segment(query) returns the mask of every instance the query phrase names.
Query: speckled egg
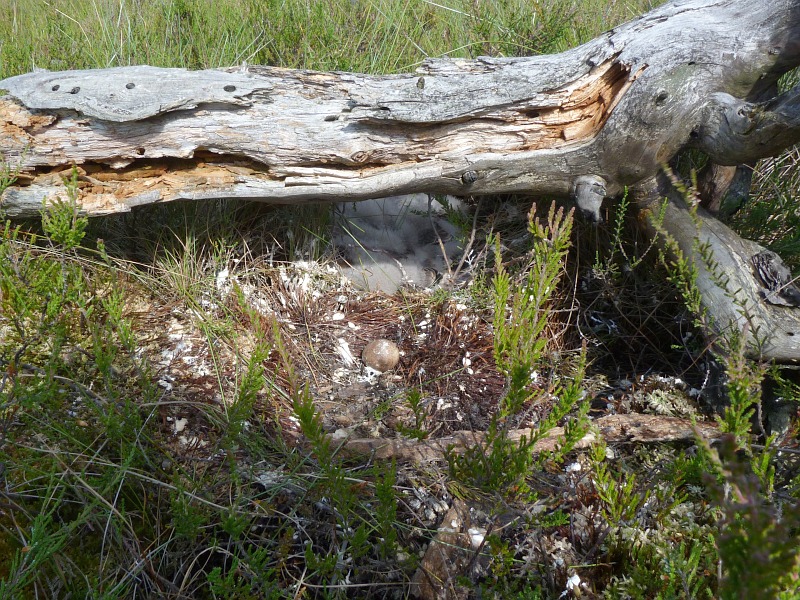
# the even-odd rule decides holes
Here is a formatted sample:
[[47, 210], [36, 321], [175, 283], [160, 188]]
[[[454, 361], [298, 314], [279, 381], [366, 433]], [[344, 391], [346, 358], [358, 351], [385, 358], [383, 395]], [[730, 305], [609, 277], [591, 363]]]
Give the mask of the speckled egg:
[[398, 364], [400, 356], [398, 346], [393, 342], [386, 339], [375, 339], [368, 343], [364, 349], [362, 354], [362, 358], [366, 366], [380, 372], [385, 372], [391, 370]]

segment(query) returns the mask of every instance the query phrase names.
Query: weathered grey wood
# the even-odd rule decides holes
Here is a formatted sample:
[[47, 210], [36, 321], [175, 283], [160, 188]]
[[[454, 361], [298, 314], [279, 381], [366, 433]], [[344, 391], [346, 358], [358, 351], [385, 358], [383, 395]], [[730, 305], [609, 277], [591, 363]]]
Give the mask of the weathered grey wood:
[[[11, 216], [36, 215], [44, 200], [64, 194], [63, 176], [76, 164], [80, 177], [80, 202], [87, 215], [103, 215], [150, 203], [230, 197], [284, 203], [365, 199], [420, 191], [468, 195], [511, 192], [571, 196], [596, 219], [602, 196], [618, 196], [627, 185], [646, 189], [663, 164], [688, 147], [705, 151], [715, 165], [737, 165], [771, 155], [800, 140], [800, 87], [775, 97], [777, 77], [800, 63], [800, 0], [675, 0], [582, 46], [558, 55], [521, 58], [428, 61], [414, 74], [383, 76], [286, 70], [254, 66], [201, 72], [145, 67], [21, 75], [0, 82], [8, 94], [0, 98], [0, 153], [20, 176], [1, 196], [2, 210]], [[765, 356], [785, 360], [800, 359], [800, 350], [791, 344], [778, 344]], [[716, 179], [713, 194], [724, 196], [724, 178]], [[719, 299], [706, 288], [707, 301], [717, 310]], [[724, 267], [747, 273], [732, 257]], [[685, 226], [680, 218], [666, 225], [669, 229]], [[734, 243], [730, 237], [719, 251]]]
[[171, 78], [169, 70], [146, 67], [106, 69], [100, 78], [96, 70], [57, 72], [39, 71], [34, 77], [24, 76], [7, 80], [9, 89], [30, 109], [56, 110], [72, 109], [84, 115], [107, 121], [120, 122], [141, 120], [171, 111], [195, 109], [198, 105], [214, 103], [231, 106], [251, 106], [252, 102], [244, 98], [258, 91], [268, 91], [246, 76], [234, 73], [202, 71], [182, 71], [178, 81]]
[[647, 198], [639, 198], [643, 213], [641, 220], [650, 230], [653, 235], [660, 236], [666, 232], [684, 257], [688, 258], [697, 269], [698, 274], [696, 283], [707, 311], [706, 318], [707, 324], [719, 337], [719, 344], [713, 339], [709, 341], [725, 352], [731, 334], [739, 336], [749, 355], [756, 358], [796, 363], [800, 361], [800, 313], [795, 302], [787, 302], [782, 296], [791, 298], [797, 294], [790, 283], [777, 294], [770, 292], [755, 275], [754, 257], [765, 251], [764, 247], [738, 236], [735, 232], [700, 208], [693, 212], [683, 196], [670, 188], [664, 178], [660, 176], [661, 182], [654, 186]]
[[[5, 211], [12, 216], [37, 211], [44, 197], [62, 191], [53, 167], [82, 166], [84, 209], [91, 214], [125, 211], [136, 205], [182, 199], [237, 197], [277, 202], [354, 199], [422, 191], [468, 194], [522, 191], [566, 195], [575, 190], [576, 177], [601, 177], [610, 196], [654, 174], [661, 163], [689, 144], [705, 149], [720, 165], [771, 152], [797, 138], [792, 127], [767, 148], [735, 143], [752, 123], [768, 137], [772, 131], [767, 119], [729, 119], [774, 86], [777, 76], [798, 62], [796, 0], [684, 0], [665, 5], [578, 48], [559, 55], [527, 58], [429, 61], [415, 74], [378, 77], [343, 73], [320, 73], [259, 67], [200, 72], [142, 67], [59, 73], [31, 73], [0, 82], [10, 95], [0, 99], [0, 153], [25, 176], [2, 196]], [[774, 109], [794, 114], [791, 101]]]

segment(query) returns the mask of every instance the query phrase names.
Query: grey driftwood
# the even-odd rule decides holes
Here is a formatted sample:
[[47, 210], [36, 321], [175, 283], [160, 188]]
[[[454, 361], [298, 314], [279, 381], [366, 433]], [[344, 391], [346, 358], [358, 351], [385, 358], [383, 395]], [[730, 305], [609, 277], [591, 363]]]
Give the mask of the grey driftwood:
[[0, 81], [0, 154], [18, 177], [0, 198], [2, 210], [11, 217], [36, 215], [44, 200], [64, 196], [64, 177], [77, 165], [82, 209], [89, 216], [123, 212], [140, 205], [180, 200], [236, 198], [282, 203], [363, 199], [416, 192], [470, 195], [516, 192], [570, 196], [593, 218], [599, 218], [601, 201], [631, 189], [645, 215], [658, 212], [659, 198], [671, 197], [662, 227], [690, 254], [695, 236], [710, 243], [727, 287], [701, 267], [700, 287], [716, 328], [743, 330], [751, 355], [791, 362], [800, 361], [800, 318], [795, 307], [772, 303], [756, 273], [751, 258], [764, 249], [744, 241], [709, 215], [694, 221], [660, 169], [681, 151], [692, 147], [708, 154], [710, 167], [701, 177], [708, 208], [719, 207], [738, 166], [775, 154], [800, 140], [800, 87], [778, 95], [777, 78], [800, 63], [800, 0], [677, 0], [562, 54], [521, 58], [440, 59], [427, 61], [413, 74], [383, 76], [315, 72], [252, 66], [195, 72], [144, 66], [85, 71], [30, 73]]

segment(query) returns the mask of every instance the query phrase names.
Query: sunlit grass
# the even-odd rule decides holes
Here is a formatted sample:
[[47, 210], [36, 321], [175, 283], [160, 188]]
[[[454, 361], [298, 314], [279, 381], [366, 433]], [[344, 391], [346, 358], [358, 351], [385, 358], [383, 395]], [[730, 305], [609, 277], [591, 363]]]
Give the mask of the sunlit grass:
[[0, 5], [0, 78], [38, 69], [58, 70], [142, 64], [184, 67], [193, 69], [237, 65], [243, 62], [297, 68], [384, 73], [408, 71], [428, 57], [516, 56], [560, 51], [578, 44], [652, 7], [651, 0], [605, 2], [598, 0], [507, 0], [499, 2], [475, 2], [467, 0], [332, 0], [327, 2], [306, 0], [154, 0], [147, 2], [116, 0], [8, 0]]

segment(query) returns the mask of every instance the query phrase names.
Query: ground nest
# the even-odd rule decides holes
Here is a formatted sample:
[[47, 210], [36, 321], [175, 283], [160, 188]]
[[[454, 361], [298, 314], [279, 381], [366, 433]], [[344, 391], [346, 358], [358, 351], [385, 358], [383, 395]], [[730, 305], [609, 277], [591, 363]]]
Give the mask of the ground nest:
[[[495, 500], [472, 493], [446, 476], [448, 451], [481, 443], [509, 383], [495, 363], [489, 284], [492, 260], [487, 245], [474, 242], [480, 236], [462, 232], [461, 249], [468, 245], [483, 267], [456, 281], [401, 282], [393, 292], [371, 290], [346, 276], [335, 260], [279, 262], [257, 258], [216, 266], [213, 281], [190, 308], [167, 296], [134, 301], [128, 309], [164, 394], [159, 414], [162, 437], [177, 462], [192, 470], [223, 467], [226, 454], [219, 451], [219, 432], [205, 407], [228, 410], [241, 382], [241, 373], [253, 348], [266, 341], [270, 349], [262, 365], [266, 381], [244, 426], [266, 431], [287, 448], [307, 448], [292, 398], [302, 389], [312, 399], [322, 430], [342, 455], [369, 463], [382, 457], [395, 461], [404, 551], [359, 577], [389, 585], [377, 597], [402, 597], [402, 592], [388, 584], [412, 577], [420, 597], [464, 597], [460, 591], [447, 596], [429, 577], [485, 580], [491, 573], [488, 545], [502, 539], [520, 575], [537, 573], [554, 589], [591, 589], [570, 565], [593, 563], [599, 556], [609, 531], [598, 511], [598, 498], [585, 455], [595, 437], [584, 442], [565, 469], [552, 464], [529, 478], [535, 501], [498, 508]], [[590, 397], [590, 419], [614, 447], [608, 456], [648, 464], [652, 476], [669, 469], [672, 451], [651, 451], [635, 442], [691, 443], [696, 427], [714, 437], [708, 402], [711, 360], [678, 299], [662, 285], [631, 269], [627, 256], [614, 264], [582, 261], [581, 257], [610, 243], [597, 229], [579, 223], [564, 277], [550, 309], [547, 358], [531, 376], [530, 387], [541, 392], [508, 423], [518, 437], [539, 423], [557, 400], [552, 392], [560, 378], [573, 376], [583, 348], [589, 358], [583, 392]], [[307, 489], [282, 466], [249, 454], [245, 446], [236, 452], [236, 465], [257, 495], [268, 492], [276, 510], [305, 517], [304, 533], [289, 543], [301, 555], [305, 543], [334, 543], [324, 515], [339, 510], [322, 499], [307, 516], [299, 509]], [[485, 227], [503, 231], [503, 250], [514, 253], [508, 264], [525, 255], [525, 235], [508, 224], [524, 216], [526, 209], [511, 206], [480, 223]], [[397, 367], [382, 373], [366, 368], [361, 357], [366, 344], [379, 338], [395, 343], [400, 355]], [[544, 515], [554, 515], [552, 528], [525, 526]], [[228, 328], [212, 329], [208, 322], [228, 322]], [[594, 572], [601, 579], [612, 576], [600, 566]], [[794, 434], [785, 428], [782, 439], [790, 444]], [[451, 548], [443, 554], [430, 553], [432, 547]], [[262, 527], [278, 527], [273, 516]], [[655, 535], [642, 530], [629, 535]]]

